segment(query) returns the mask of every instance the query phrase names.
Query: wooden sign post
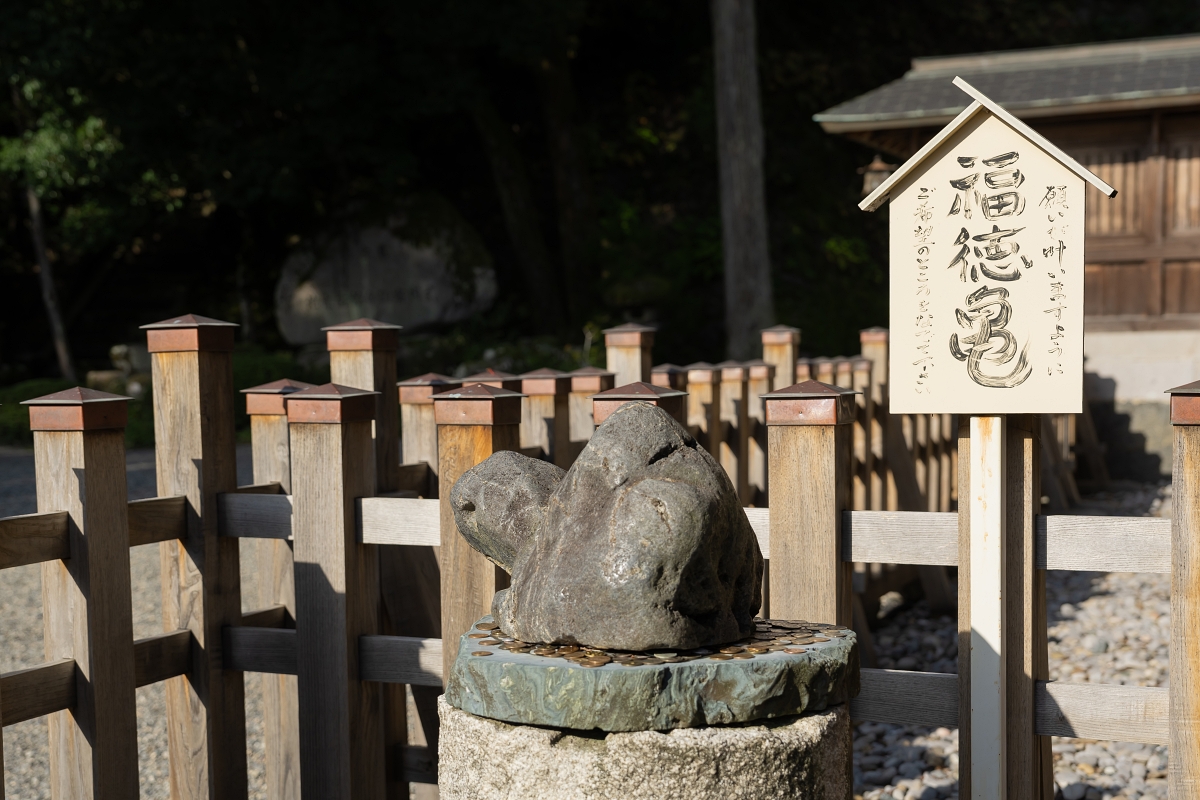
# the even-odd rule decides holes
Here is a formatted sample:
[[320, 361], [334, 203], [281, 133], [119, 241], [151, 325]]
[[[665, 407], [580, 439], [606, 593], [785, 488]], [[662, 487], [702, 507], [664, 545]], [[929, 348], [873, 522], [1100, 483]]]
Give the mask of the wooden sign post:
[[[960, 657], [960, 760], [960, 796], [981, 800], [1042, 796], [1047, 782], [1031, 774], [1042, 745], [1033, 733], [1032, 682], [1024, 674], [1019, 632], [1026, 622], [1005, 591], [1026, 568], [1022, 532], [1005, 526], [1037, 512], [1038, 491], [1009, 491], [1009, 414], [1078, 413], [1082, 411], [1084, 275], [1084, 182], [1112, 198], [1117, 191], [959, 77], [953, 83], [973, 98], [969, 106], [860, 204], [865, 211], [890, 203], [890, 354], [887, 386], [891, 414], [923, 415], [957, 413], [969, 418], [966, 476], [960, 502], [960, 584], [970, 589], [960, 595]], [[1030, 507], [1005, 508], [1015, 500]]]

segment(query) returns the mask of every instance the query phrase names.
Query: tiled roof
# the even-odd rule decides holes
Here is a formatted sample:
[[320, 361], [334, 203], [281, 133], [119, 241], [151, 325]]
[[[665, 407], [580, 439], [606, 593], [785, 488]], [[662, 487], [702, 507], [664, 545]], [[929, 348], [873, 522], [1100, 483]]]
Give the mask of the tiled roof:
[[901, 78], [813, 116], [829, 132], [942, 125], [966, 107], [970, 100], [950, 82], [958, 74], [1017, 117], [1027, 118], [1195, 104], [1200, 104], [1200, 35], [1185, 36], [969, 55], [914, 59], [910, 71]]

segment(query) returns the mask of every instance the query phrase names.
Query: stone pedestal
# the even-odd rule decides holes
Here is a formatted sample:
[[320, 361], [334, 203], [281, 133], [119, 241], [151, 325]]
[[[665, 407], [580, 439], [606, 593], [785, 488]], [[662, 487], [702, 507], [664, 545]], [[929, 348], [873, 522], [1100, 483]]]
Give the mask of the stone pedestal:
[[851, 736], [848, 709], [845, 703], [802, 715], [726, 726], [602, 734], [515, 724], [475, 716], [453, 707], [440, 698], [439, 787], [441, 800], [640, 800], [685, 797], [691, 800], [846, 800], [851, 797]]

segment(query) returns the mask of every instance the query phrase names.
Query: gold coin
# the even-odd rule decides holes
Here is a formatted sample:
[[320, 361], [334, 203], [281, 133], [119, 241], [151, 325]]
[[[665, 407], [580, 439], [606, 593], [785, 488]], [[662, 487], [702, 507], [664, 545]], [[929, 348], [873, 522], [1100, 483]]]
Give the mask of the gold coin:
[[578, 665], [589, 668], [595, 668], [604, 666], [606, 662], [595, 660], [584, 660], [576, 662]]
[[567, 654], [579, 651], [581, 649], [575, 645], [563, 645], [558, 648], [558, 651], [564, 654]]
[[472, 652], [472, 656], [488, 656], [492, 655], [492, 652], [488, 651], [476, 651]]
[[798, 654], [805, 653], [807, 649], [800, 647], [792, 647], [788, 648], [784, 648], [784, 652], [790, 654]]
[[707, 657], [712, 660], [729, 660], [733, 658], [733, 655], [719, 654], [714, 654]]
[[732, 646], [719, 649], [721, 653], [730, 655], [739, 653], [743, 652], [743, 648], [738, 646]]
[[764, 653], [768, 651], [767, 647], [754, 646], [746, 648], [746, 653], [753, 654], [760, 654]]
[[732, 656], [733, 659], [740, 659], [745, 660], [755, 658], [754, 654], [746, 652], [748, 653], [739, 653]]
[[554, 652], [547, 653], [541, 654], [541, 657], [548, 658], [564, 658], [563, 654]]
[[813, 641], [816, 642], [826, 642], [830, 641], [830, 639], [826, 637], [822, 637], [818, 636], [817, 637], [813, 637]]
[[478, 639], [487, 638], [491, 635], [487, 633], [477, 632], [479, 633], [472, 633], [468, 634], [468, 638]]
[[482, 622], [475, 625], [475, 628], [482, 631], [490, 631], [498, 629], [499, 625], [495, 623], [482, 623]]

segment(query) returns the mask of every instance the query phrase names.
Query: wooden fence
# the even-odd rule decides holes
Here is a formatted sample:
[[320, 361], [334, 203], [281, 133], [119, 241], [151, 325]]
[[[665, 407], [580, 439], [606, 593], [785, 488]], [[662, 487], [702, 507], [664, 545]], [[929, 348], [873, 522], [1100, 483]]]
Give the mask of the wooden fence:
[[[125, 502], [123, 398], [78, 389], [31, 401], [39, 513], [0, 520], [0, 568], [42, 563], [47, 663], [0, 676], [0, 720], [5, 726], [48, 714], [53, 798], [136, 797], [138, 786], [134, 689], [166, 681], [172, 798], [224, 800], [247, 796], [245, 672], [264, 680], [268, 794], [272, 798], [377, 798], [406, 796], [408, 781], [436, 782], [436, 720], [429, 713], [459, 636], [490, 609], [491, 596], [508, 578], [458, 536], [444, 490], [465, 471], [498, 450], [519, 450], [568, 464], [589, 431], [585, 400], [621, 379], [597, 370], [508, 376], [494, 372], [463, 388], [434, 374], [395, 384], [396, 329], [366, 319], [328, 329], [334, 384], [315, 388], [283, 380], [247, 391], [256, 483], [238, 487], [235, 480], [232, 369], [233, 325], [190, 315], [146, 326], [152, 361], [159, 498]], [[860, 395], [817, 385], [787, 389], [798, 378], [793, 331], [775, 328], [764, 335], [764, 359], [745, 365], [689, 365], [687, 421], [732, 472], [767, 562], [770, 615], [850, 625], [855, 615], [855, 563], [959, 569], [960, 675], [865, 669], [851, 712], [856, 719], [961, 727], [960, 782], [970, 784], [970, 573], [964, 517], [943, 510], [956, 485], [969, 485], [969, 438], [938, 417], [891, 426], [885, 408], [885, 333], [867, 332], [863, 359], [816, 363], [816, 374], [859, 389]], [[1175, 521], [1040, 515], [1040, 423], [1033, 417], [1011, 417], [1008, 442], [1009, 562], [1005, 595], [1007, 766], [1022, 796], [1052, 798], [1048, 735], [1170, 743], [1172, 798], [1194, 798], [1200, 775], [1200, 707], [1190, 674], [1200, 666], [1194, 633], [1200, 614], [1200, 511], [1193, 501], [1199, 479], [1200, 416], [1183, 395], [1173, 398], [1176, 438]], [[1045, 570], [1174, 571], [1171, 690], [1046, 682]], [[162, 635], [132, 640], [128, 547], [160, 542], [164, 606]], [[610, 362], [638, 378], [681, 382], [683, 369], [650, 371], [653, 330], [634, 327], [609, 332]], [[937, 505], [918, 512], [887, 507], [905, 480], [887, 443], [918, 452], [911, 477]], [[259, 611], [243, 615], [238, 540], [254, 540], [260, 566]], [[430, 747], [407, 745], [403, 685], [410, 686]], [[392, 463], [400, 449], [391, 420], [402, 420], [405, 464]]]

